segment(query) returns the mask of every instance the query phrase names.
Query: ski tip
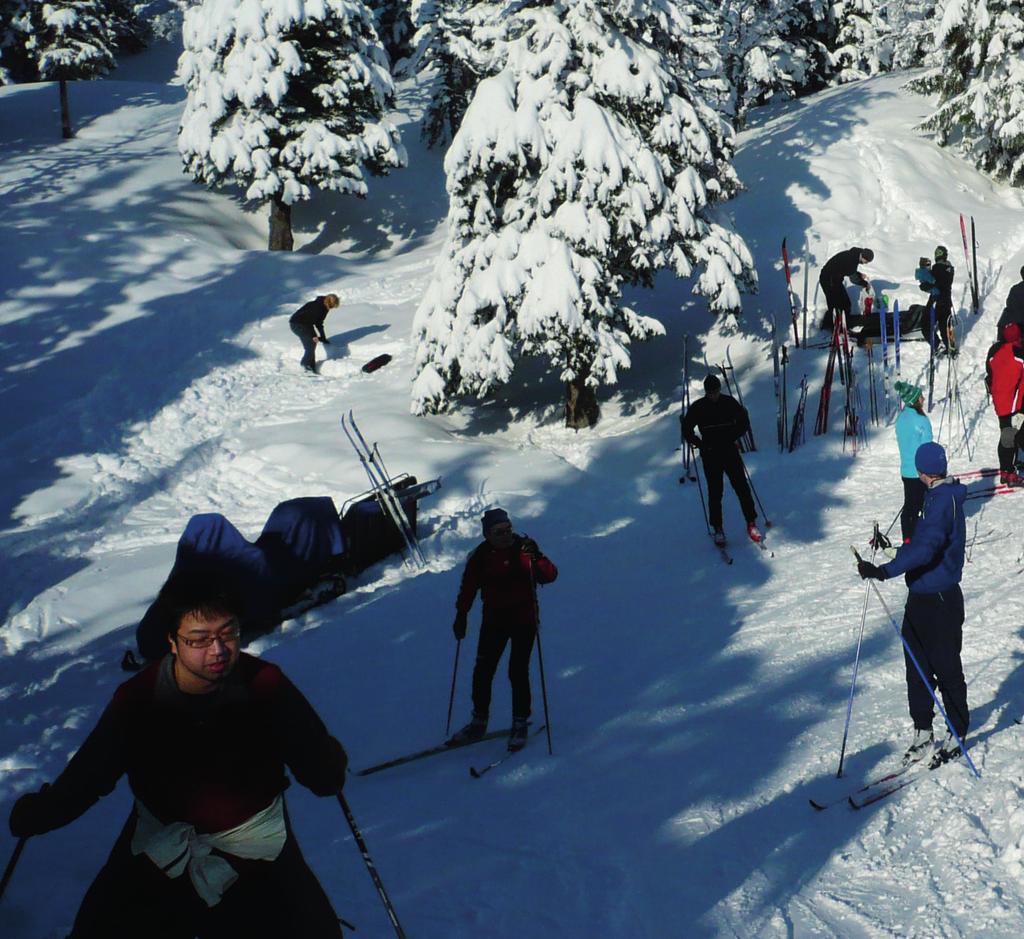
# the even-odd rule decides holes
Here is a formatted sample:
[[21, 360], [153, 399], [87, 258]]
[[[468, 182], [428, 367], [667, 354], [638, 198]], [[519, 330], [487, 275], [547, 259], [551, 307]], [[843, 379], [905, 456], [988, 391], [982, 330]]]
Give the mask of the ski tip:
[[470, 767], [469, 770], [470, 776], [475, 779], [480, 779], [481, 775], [475, 767]]
[[855, 799], [851, 796], [846, 799], [850, 807], [855, 810], [859, 809], [862, 807], [854, 800]]
[[817, 811], [822, 811], [828, 807], [819, 803], [814, 800], [809, 798], [809, 803], [811, 807]]

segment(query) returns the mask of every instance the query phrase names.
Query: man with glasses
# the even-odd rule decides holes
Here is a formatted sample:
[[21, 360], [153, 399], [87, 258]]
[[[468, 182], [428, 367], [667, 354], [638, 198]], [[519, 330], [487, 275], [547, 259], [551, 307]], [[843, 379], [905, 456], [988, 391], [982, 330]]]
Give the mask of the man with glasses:
[[65, 826], [85, 812], [126, 774], [136, 802], [108, 859], [82, 901], [69, 939], [179, 939], [233, 937], [276, 939], [288, 935], [317, 939], [341, 936], [338, 920], [316, 877], [308, 867], [292, 832], [282, 794], [289, 783], [285, 769], [318, 796], [335, 795], [344, 783], [348, 757], [305, 698], [276, 665], [239, 652], [238, 603], [215, 584], [193, 576], [174, 579], [163, 590], [174, 627], [168, 637], [170, 653], [119, 687], [87, 739], [52, 785], [21, 797], [12, 809], [8, 826], [16, 838], [28, 838]]
[[457, 612], [453, 627], [454, 636], [460, 641], [466, 636], [468, 614], [478, 591], [482, 595], [483, 614], [472, 683], [473, 712], [471, 721], [451, 738], [452, 743], [462, 744], [483, 737], [487, 730], [493, 678], [506, 646], [511, 644], [508, 673], [512, 688], [512, 726], [507, 747], [515, 752], [526, 744], [531, 706], [529, 665], [539, 620], [535, 585], [553, 582], [557, 577], [557, 567], [539, 551], [536, 541], [514, 533], [508, 514], [502, 508], [492, 508], [483, 514], [482, 528], [485, 541], [470, 554], [465, 567], [456, 604]]

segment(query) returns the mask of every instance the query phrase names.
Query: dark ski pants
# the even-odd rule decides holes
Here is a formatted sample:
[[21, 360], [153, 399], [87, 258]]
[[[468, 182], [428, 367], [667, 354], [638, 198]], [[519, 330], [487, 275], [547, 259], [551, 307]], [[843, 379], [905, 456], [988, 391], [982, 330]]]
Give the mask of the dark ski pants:
[[824, 294], [827, 306], [826, 314], [821, 324], [822, 329], [832, 330], [834, 325], [834, 313], [841, 311], [846, 314], [848, 319], [851, 312], [851, 302], [842, 278], [838, 281], [819, 279], [819, 283]]
[[489, 715], [493, 679], [499, 662], [507, 645], [511, 643], [508, 670], [512, 691], [512, 718], [526, 719], [530, 716], [532, 703], [529, 673], [529, 665], [537, 628], [532, 625], [509, 626], [485, 622], [481, 627], [472, 682], [472, 697], [474, 714]]
[[[963, 738], [969, 728], [969, 714], [966, 685], [961, 662], [962, 630], [964, 619], [964, 603], [960, 586], [938, 593], [909, 593], [905, 609], [902, 634], [924, 672], [932, 689], [938, 689], [944, 708], [958, 735]], [[931, 729], [934, 713], [934, 702], [908, 654], [904, 649], [909, 709], [915, 728]]]
[[949, 335], [949, 325], [952, 312], [952, 304], [950, 300], [939, 298], [935, 302], [936, 325], [935, 348], [949, 351], [951, 346]]
[[727, 476], [738, 498], [745, 520], [748, 524], [755, 521], [757, 517], [755, 506], [747, 480], [742, 459], [738, 451], [732, 444], [720, 451], [703, 448], [701, 453], [708, 490], [709, 523], [714, 531], [722, 527], [723, 474]]
[[1024, 425], [1014, 433], [1012, 429], [1012, 415], [998, 418], [1001, 432], [1000, 439], [997, 449], [1000, 470], [1004, 472], [1012, 472], [1015, 468], [1018, 448], [1024, 448]]
[[926, 488], [925, 484], [918, 477], [912, 478], [902, 477], [904, 496], [903, 506], [900, 517], [903, 542], [907, 543], [911, 540], [924, 503]]
[[311, 371], [316, 371], [316, 353], [317, 335], [313, 326], [302, 323], [290, 323], [291, 331], [301, 340], [304, 352], [301, 362], [303, 367]]
[[133, 812], [110, 853], [109, 858], [86, 893], [68, 939], [281, 939], [290, 935], [307, 939], [338, 939], [343, 933], [325, 892], [304, 860], [294, 836], [290, 834], [280, 855], [273, 861], [246, 860], [224, 855], [239, 874], [239, 879], [229, 887], [218, 904], [210, 908], [194, 891], [188, 873], [170, 880], [145, 854], [134, 856], [129, 845], [135, 824]]

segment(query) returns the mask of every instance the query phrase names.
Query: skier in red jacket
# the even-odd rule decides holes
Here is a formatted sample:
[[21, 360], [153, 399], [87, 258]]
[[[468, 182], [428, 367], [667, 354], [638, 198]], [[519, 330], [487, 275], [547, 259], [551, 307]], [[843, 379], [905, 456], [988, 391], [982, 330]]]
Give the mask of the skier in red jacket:
[[508, 673], [512, 688], [513, 721], [508, 746], [510, 750], [519, 750], [526, 744], [531, 706], [529, 664], [539, 620], [535, 585], [551, 583], [557, 578], [558, 570], [531, 538], [515, 534], [508, 515], [502, 508], [493, 508], [483, 514], [482, 527], [485, 541], [468, 556], [456, 604], [457, 612], [453, 625], [454, 636], [461, 641], [466, 635], [468, 613], [479, 590], [482, 596], [483, 614], [472, 683], [473, 712], [471, 721], [451, 738], [452, 742], [459, 743], [481, 738], [487, 731], [493, 677], [506, 645], [511, 644]]
[[998, 450], [1001, 484], [1019, 486], [1024, 484], [1016, 463], [1017, 451], [1024, 446], [1024, 427], [1017, 416], [1024, 413], [1024, 347], [1021, 343], [1021, 326], [1014, 322], [1009, 322], [1003, 328], [1004, 340], [994, 344], [988, 352], [986, 364], [986, 383], [999, 421], [1000, 435]]

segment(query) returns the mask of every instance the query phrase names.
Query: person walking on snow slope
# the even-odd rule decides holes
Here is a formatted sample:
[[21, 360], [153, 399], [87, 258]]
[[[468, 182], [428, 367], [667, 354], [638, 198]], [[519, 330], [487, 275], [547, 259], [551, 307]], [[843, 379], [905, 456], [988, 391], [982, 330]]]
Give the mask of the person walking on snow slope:
[[853, 247], [836, 254], [827, 261], [820, 272], [819, 281], [827, 303], [827, 309], [821, 325], [823, 329], [831, 331], [834, 323], [834, 314], [841, 311], [849, 318], [851, 311], [851, 302], [845, 286], [846, 278], [866, 289], [870, 289], [870, 284], [866, 277], [858, 271], [859, 264], [872, 262], [875, 253], [869, 248]]
[[[755, 542], [761, 542], [762, 536], [756, 525], [757, 515], [747, 480], [738, 442], [749, 428], [749, 414], [732, 396], [722, 394], [720, 380], [713, 374], [704, 379], [705, 395], [693, 403], [681, 419], [681, 440], [700, 452], [708, 489], [708, 511], [715, 544], [722, 548], [726, 542], [722, 522], [723, 474], [727, 475], [739, 501], [747, 526], [748, 536]], [[696, 428], [700, 430], [699, 438], [695, 432]]]
[[1004, 340], [991, 345], [986, 358], [986, 385], [999, 421], [1000, 437], [997, 449], [1001, 484], [1015, 486], [1024, 485], [1016, 462], [1018, 449], [1024, 446], [1024, 427], [1019, 416], [1024, 410], [1024, 348], [1021, 344], [1021, 328], [1016, 322], [1009, 322], [1003, 328]]
[[81, 903], [69, 939], [224, 939], [228, 937], [337, 939], [342, 933], [333, 907], [303, 857], [293, 833], [284, 800], [288, 767], [297, 781], [320, 796], [336, 796], [344, 785], [348, 756], [304, 697], [276, 665], [239, 652], [239, 601], [207, 577], [181, 577], [164, 587], [174, 631], [168, 635], [169, 653], [120, 686], [88, 737], [52, 785], [21, 797], [10, 812], [9, 827], [15, 838], [34, 837], [69, 824], [111, 791], [125, 774], [135, 803], [108, 858]]
[[302, 367], [317, 375], [316, 356], [316, 345], [318, 341], [326, 344], [330, 344], [323, 327], [329, 311], [338, 307], [340, 301], [336, 294], [331, 294], [319, 296], [300, 307], [289, 319], [289, 324], [292, 331], [301, 341], [304, 352], [301, 362]]
[[450, 739], [459, 744], [482, 738], [487, 731], [493, 678], [506, 646], [511, 644], [508, 673], [512, 688], [512, 727], [507, 747], [515, 752], [526, 744], [531, 706], [529, 663], [539, 624], [536, 585], [552, 583], [558, 576], [557, 567], [541, 552], [535, 540], [514, 533], [509, 515], [502, 508], [491, 508], [482, 516], [482, 530], [485, 540], [467, 558], [456, 603], [457, 612], [453, 625], [454, 637], [460, 641], [466, 636], [468, 615], [477, 593], [482, 597], [483, 612], [472, 682], [472, 719]]
[[904, 405], [895, 422], [895, 429], [899, 450], [904, 499], [900, 517], [903, 544], [910, 542], [924, 501], [926, 489], [916, 470], [915, 457], [919, 447], [933, 439], [931, 422], [924, 412], [924, 398], [920, 388], [907, 382], [897, 381], [894, 387]]
[[[914, 462], [926, 491], [923, 509], [910, 543], [899, 548], [894, 559], [880, 566], [861, 560], [857, 566], [861, 578], [887, 579], [904, 573], [908, 591], [901, 634], [933, 687], [941, 693], [943, 705], [957, 735], [964, 741], [970, 723], [966, 688], [961, 659], [964, 613], [963, 595], [960, 586], [965, 555], [966, 527], [963, 505], [967, 487], [948, 475], [945, 450], [936, 442], [927, 442], [918, 449]], [[923, 757], [934, 744], [932, 726], [934, 706], [932, 697], [905, 649], [904, 654], [909, 709], [915, 732], [904, 758], [908, 761]], [[961, 755], [953, 733], [949, 733], [932, 758], [933, 766]]]
[[1005, 340], [1004, 327], [1010, 323], [1017, 323], [1024, 334], [1024, 266], [1020, 268], [1021, 281], [1013, 285], [1008, 292], [1003, 311], [997, 324], [998, 337]]

